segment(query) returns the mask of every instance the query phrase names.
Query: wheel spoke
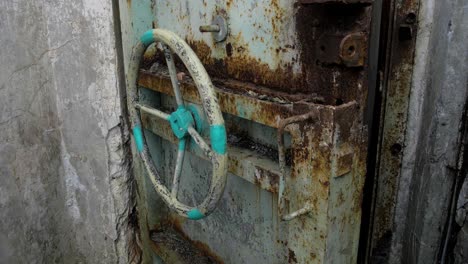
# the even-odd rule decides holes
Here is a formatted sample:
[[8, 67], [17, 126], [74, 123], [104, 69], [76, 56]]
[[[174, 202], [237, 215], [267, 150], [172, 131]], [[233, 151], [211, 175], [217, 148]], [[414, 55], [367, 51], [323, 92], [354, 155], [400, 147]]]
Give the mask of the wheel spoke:
[[177, 199], [177, 195], [179, 187], [180, 177], [183, 165], [184, 156], [185, 156], [186, 139], [184, 138], [179, 141], [179, 148], [178, 150], [176, 163], [173, 180], [171, 195], [172, 198]]
[[161, 118], [165, 120], [169, 120], [170, 115], [159, 110], [151, 107], [139, 104], [136, 104], [135, 107], [136, 109], [140, 109], [139, 110], [155, 116]]
[[200, 147], [206, 156], [211, 160], [213, 159], [213, 152], [210, 147], [196, 130], [191, 125], [188, 129], [188, 131], [191, 136], [194, 140], [196, 144]]
[[179, 81], [177, 77], [177, 72], [174, 61], [173, 57], [172, 52], [166, 45], [163, 45], [166, 61], [168, 68], [172, 85], [173, 87], [176, 100], [178, 106], [183, 106], [184, 104], [183, 99], [181, 94]]

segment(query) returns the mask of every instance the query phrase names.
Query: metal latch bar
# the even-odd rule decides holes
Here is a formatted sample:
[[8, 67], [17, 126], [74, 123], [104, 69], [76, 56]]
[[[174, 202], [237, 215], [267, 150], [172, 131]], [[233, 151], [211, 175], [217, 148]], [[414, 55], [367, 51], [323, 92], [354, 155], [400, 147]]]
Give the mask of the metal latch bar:
[[284, 194], [285, 186], [286, 164], [285, 157], [284, 134], [285, 129], [288, 125], [309, 120], [313, 120], [318, 118], [318, 112], [314, 111], [311, 112], [281, 120], [278, 127], [278, 149], [280, 172], [278, 192], [278, 207], [279, 213], [281, 220], [285, 221], [289, 221], [299, 216], [309, 213], [314, 208], [310, 202], [306, 202], [306, 203], [302, 208], [291, 213], [285, 213], [285, 198]]

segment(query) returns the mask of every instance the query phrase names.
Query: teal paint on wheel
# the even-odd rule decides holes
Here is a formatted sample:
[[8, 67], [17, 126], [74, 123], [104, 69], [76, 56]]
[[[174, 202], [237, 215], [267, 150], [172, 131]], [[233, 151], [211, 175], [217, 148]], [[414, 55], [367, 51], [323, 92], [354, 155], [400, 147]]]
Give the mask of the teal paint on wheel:
[[211, 144], [214, 151], [218, 154], [223, 155], [226, 153], [227, 145], [227, 139], [226, 130], [224, 125], [212, 125], [210, 128], [210, 134]]
[[141, 37], [141, 42], [146, 46], [148, 46], [154, 42], [155, 42], [153, 31], [154, 30], [147, 30]]
[[204, 216], [197, 208], [195, 208], [191, 210], [187, 213], [188, 218], [192, 220], [199, 220], [205, 217]]
[[138, 152], [142, 152], [144, 148], [143, 140], [143, 136], [141, 128], [139, 126], [135, 126], [133, 129], [133, 131], [135, 142]]
[[184, 138], [182, 138], [179, 142], [178, 146], [179, 150], [184, 151], [186, 147], [186, 139]]
[[[129, 113], [133, 126], [133, 134], [136, 147], [142, 160], [148, 176], [155, 190], [166, 204], [181, 216], [195, 220], [206, 217], [214, 211], [223, 194], [227, 177], [226, 132], [222, 113], [218, 104], [215, 91], [210, 79], [200, 60], [186, 42], [174, 33], [163, 29], [153, 29], [144, 33], [133, 49], [127, 76], [127, 102], [130, 109]], [[163, 48], [178, 109], [169, 115], [159, 110], [139, 103], [139, 93], [138, 78], [142, 58], [146, 48], [154, 42], [161, 43]], [[158, 167], [154, 164], [148, 149], [145, 144], [139, 112], [144, 108], [147, 113], [160, 117], [169, 121], [173, 133], [179, 140], [179, 146], [173, 180], [172, 190], [168, 189], [158, 172]], [[208, 156], [213, 168], [209, 195], [196, 207], [189, 206], [177, 200], [178, 182], [181, 171], [186, 145], [190, 142], [189, 137], [199, 139], [192, 141], [204, 149], [204, 154]], [[200, 112], [185, 107], [184, 99], [180, 89], [173, 57], [176, 55], [183, 62], [198, 89], [202, 100], [203, 110], [197, 108]], [[210, 125], [210, 138], [212, 142], [211, 148], [202, 136], [204, 122]], [[202, 119], [199, 114], [207, 119]]]
[[181, 139], [185, 137], [188, 133], [188, 128], [194, 124], [195, 122], [192, 116], [191, 112], [190, 112], [184, 107], [179, 105], [178, 109], [171, 114], [169, 120], [172, 130], [175, 136], [179, 139]]
[[204, 122], [200, 115], [198, 110], [196, 106], [192, 105], [187, 106], [187, 110], [191, 112], [192, 115], [195, 122], [195, 128], [201, 135], [204, 128]]

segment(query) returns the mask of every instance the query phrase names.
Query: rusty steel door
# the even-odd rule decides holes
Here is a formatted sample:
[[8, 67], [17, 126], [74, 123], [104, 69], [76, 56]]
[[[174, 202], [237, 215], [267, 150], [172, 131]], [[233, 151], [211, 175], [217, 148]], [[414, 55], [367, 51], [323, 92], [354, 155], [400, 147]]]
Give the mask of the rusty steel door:
[[[166, 29], [175, 33], [187, 42], [201, 61], [212, 80], [227, 129], [228, 176], [224, 193], [213, 213], [198, 221], [181, 217], [165, 205], [155, 191], [138, 156], [134, 155], [140, 245], [145, 263], [356, 263], [361, 217], [362, 191], [365, 177], [367, 146], [367, 126], [364, 120], [368, 90], [368, 53], [372, 0], [240, 0], [236, 1], [198, 0], [165, 1], [159, 0], [120, 0], [119, 5], [125, 65], [129, 65], [132, 49], [146, 30], [154, 28]], [[176, 109], [174, 94], [164, 56], [156, 46], [149, 46], [141, 63], [138, 82], [140, 86], [140, 101], [169, 113]], [[177, 142], [168, 123], [145, 113], [141, 113], [143, 131], [156, 167], [165, 178], [165, 185], [171, 186], [177, 152]], [[186, 204], [196, 204], [204, 198], [210, 183], [211, 165], [192, 141], [188, 146], [182, 169], [178, 198]], [[177, 74], [185, 104], [200, 113], [200, 127], [207, 126], [200, 97], [187, 69], [176, 59]], [[207, 129], [200, 129], [202, 136], [207, 137]]]

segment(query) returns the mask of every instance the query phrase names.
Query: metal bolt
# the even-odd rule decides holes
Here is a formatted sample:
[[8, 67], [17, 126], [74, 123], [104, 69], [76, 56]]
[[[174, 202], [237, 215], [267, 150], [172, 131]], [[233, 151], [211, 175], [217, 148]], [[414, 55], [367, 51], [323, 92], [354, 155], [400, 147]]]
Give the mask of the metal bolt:
[[416, 22], [417, 18], [416, 14], [411, 12], [407, 14], [406, 19], [405, 18], [406, 23], [410, 24], [414, 24]]
[[228, 33], [228, 27], [227, 22], [225, 18], [219, 15], [218, 14], [213, 20], [211, 25], [203, 25], [199, 27], [200, 32], [211, 32], [215, 41], [216, 42], [220, 42], [224, 41], [227, 37]]
[[220, 31], [220, 27], [218, 25], [212, 24], [214, 25], [204, 25], [199, 27], [200, 32], [218, 32]]

